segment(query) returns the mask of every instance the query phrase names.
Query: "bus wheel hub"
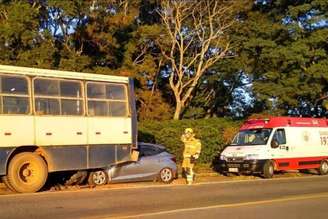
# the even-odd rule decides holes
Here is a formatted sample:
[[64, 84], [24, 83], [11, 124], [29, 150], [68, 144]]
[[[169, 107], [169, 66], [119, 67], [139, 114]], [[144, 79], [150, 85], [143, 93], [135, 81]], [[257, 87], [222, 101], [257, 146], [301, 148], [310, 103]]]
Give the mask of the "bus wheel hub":
[[28, 177], [31, 176], [31, 172], [33, 172], [29, 169], [24, 169], [23, 171], [23, 175], [24, 177]]

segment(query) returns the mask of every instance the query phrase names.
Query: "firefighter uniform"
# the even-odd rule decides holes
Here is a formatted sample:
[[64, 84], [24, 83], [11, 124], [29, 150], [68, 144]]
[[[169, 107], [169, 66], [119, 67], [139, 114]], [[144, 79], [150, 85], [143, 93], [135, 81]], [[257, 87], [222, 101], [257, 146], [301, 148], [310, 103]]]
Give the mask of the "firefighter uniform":
[[[194, 176], [193, 169], [195, 162], [198, 158], [200, 154], [201, 150], [201, 143], [199, 139], [196, 139], [192, 129], [191, 128], [187, 128], [184, 133], [181, 137], [181, 140], [184, 144], [183, 159], [182, 166], [183, 172], [187, 174], [187, 180], [188, 184], [191, 184]], [[191, 176], [191, 181], [190, 179], [188, 180]]]

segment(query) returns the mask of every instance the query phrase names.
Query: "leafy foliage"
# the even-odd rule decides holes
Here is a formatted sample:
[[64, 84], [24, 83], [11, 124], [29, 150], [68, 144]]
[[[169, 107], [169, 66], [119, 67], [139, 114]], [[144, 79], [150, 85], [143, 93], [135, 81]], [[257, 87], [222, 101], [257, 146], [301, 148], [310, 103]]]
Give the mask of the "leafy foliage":
[[240, 121], [234, 121], [230, 119], [218, 118], [213, 119], [187, 120], [173, 121], [173, 120], [161, 122], [155, 121], [151, 121], [143, 122], [139, 124], [139, 141], [150, 142], [161, 144], [165, 145], [170, 152], [176, 155], [178, 161], [182, 160], [183, 143], [181, 142], [180, 138], [183, 133], [185, 128], [192, 127], [196, 134], [196, 138], [200, 139], [202, 143], [202, 150], [200, 158], [200, 163], [211, 163], [215, 157], [227, 144], [231, 139], [240, 125]]
[[[135, 78], [139, 120], [167, 120], [179, 113], [176, 117], [193, 119], [230, 116], [235, 117], [246, 117], [254, 113], [267, 113], [275, 115], [312, 116], [325, 116], [328, 104], [328, 2], [324, 0], [289, 0], [225, 1], [217, 0], [213, 1], [103, 0], [86, 1], [80, 0], [65, 1], [57, 0], [33, 0], [25, 1], [8, 0], [0, 2], [0, 63], [4, 64], [129, 76]], [[207, 40], [211, 30], [217, 30], [229, 24], [214, 40]], [[206, 62], [221, 52], [223, 48], [228, 48], [223, 54], [226, 59], [216, 59], [204, 68]], [[215, 8], [223, 12], [212, 18], [215, 25], [211, 27], [208, 19]], [[179, 14], [173, 7], [179, 5], [186, 9]], [[174, 28], [178, 31], [176, 37], [171, 38], [170, 33], [175, 33]], [[178, 44], [185, 49], [181, 54]], [[179, 100], [181, 109], [176, 114]], [[201, 74], [196, 74], [200, 65]], [[202, 45], [208, 45], [204, 51]], [[180, 25], [174, 21], [181, 21]]]
[[327, 1], [268, 1], [264, 4], [261, 0], [254, 7], [243, 14], [243, 22], [241, 22], [235, 33], [235, 41], [238, 46], [240, 68], [253, 77], [254, 90], [257, 100], [262, 103], [262, 109], [273, 114], [284, 114], [310, 116], [316, 113], [312, 111], [322, 108], [318, 104], [318, 100], [327, 94], [327, 85], [328, 35], [326, 22], [328, 18], [327, 9], [328, 4]]

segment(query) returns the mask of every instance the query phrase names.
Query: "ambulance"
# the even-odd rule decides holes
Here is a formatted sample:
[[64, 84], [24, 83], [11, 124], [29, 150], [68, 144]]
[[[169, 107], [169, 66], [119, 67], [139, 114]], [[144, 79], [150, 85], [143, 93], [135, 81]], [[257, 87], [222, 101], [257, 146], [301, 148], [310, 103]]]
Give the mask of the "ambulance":
[[275, 171], [279, 171], [298, 170], [302, 171], [310, 169], [316, 169], [320, 175], [324, 175], [328, 174], [328, 120], [315, 118], [287, 117], [272, 117], [265, 119], [254, 119], [248, 120], [243, 124], [230, 145], [225, 148], [220, 155], [219, 164], [221, 172], [225, 174], [234, 173], [260, 174], [265, 178], [269, 178], [273, 177]]

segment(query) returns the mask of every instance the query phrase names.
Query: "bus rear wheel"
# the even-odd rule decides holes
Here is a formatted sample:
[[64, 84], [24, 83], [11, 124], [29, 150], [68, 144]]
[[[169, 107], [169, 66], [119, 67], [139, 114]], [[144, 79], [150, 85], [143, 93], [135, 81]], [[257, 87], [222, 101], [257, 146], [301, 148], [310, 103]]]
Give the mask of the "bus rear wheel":
[[28, 152], [24, 152], [14, 156], [12, 160], [10, 161], [7, 174], [7, 181], [14, 190], [21, 193], [38, 192], [45, 184], [47, 179], [48, 173], [47, 166], [44, 160], [38, 155], [34, 153]]
[[17, 192], [15, 190], [8, 181], [7, 177], [5, 176], [4, 176], [1, 178], [3, 183], [5, 184], [8, 189], [14, 192]]
[[319, 174], [322, 175], [327, 175], [328, 173], [328, 161], [324, 160], [322, 162], [321, 160], [320, 166], [318, 170]]

